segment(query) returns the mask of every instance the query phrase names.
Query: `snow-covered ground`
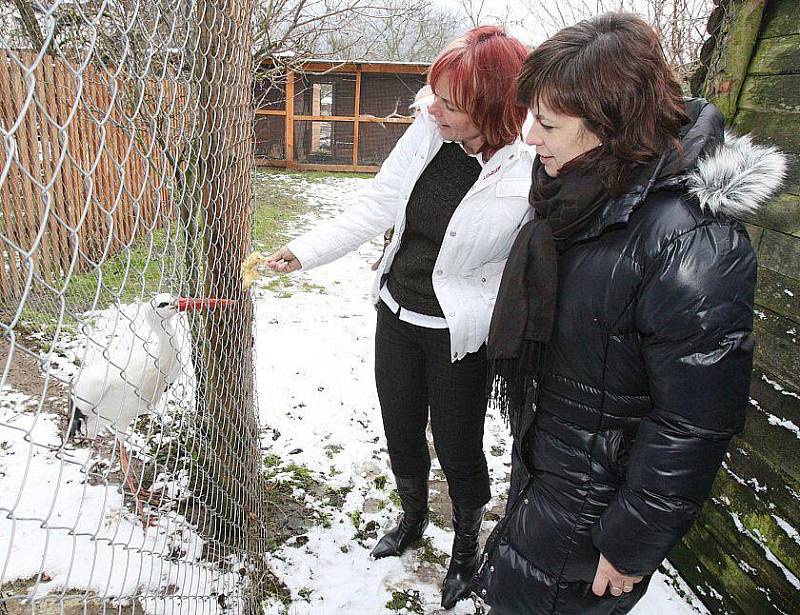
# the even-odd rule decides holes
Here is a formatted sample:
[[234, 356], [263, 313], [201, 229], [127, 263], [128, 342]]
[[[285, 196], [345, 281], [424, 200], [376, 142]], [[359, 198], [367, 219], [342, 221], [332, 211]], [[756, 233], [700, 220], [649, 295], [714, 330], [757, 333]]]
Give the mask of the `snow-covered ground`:
[[[393, 487], [373, 376], [373, 353], [375, 313], [368, 296], [373, 273], [369, 266], [380, 255], [380, 242], [376, 240], [334, 263], [309, 272], [300, 271], [289, 278], [266, 277], [255, 290], [258, 393], [262, 425], [267, 426], [263, 446], [285, 466], [290, 463], [306, 467], [317, 481], [346, 493], [342, 506], [335, 506], [298, 488], [295, 494], [306, 499], [306, 506], [328, 518], [330, 522], [313, 528], [269, 555], [271, 568], [293, 593], [290, 606], [274, 602], [266, 612], [317, 615], [344, 613], [375, 615], [386, 613], [441, 613], [439, 589], [452, 539], [449, 523], [440, 517], [428, 527], [429, 545], [409, 551], [401, 557], [373, 561], [368, 555], [382, 529], [390, 526], [400, 511], [391, 495]], [[672, 570], [673, 579], [657, 572], [648, 593], [635, 610], [636, 615], [678, 615], [707, 612]], [[365, 179], [335, 179], [307, 186], [307, 198], [315, 204], [313, 213], [294, 226], [292, 235], [331, 217], [352, 201], [352, 195]], [[493, 482], [491, 508], [500, 512], [507, 487], [510, 437], [500, 416], [490, 412], [486, 426], [485, 448]], [[476, 603], [464, 599], [451, 613], [476, 613]], [[441, 473], [434, 459], [433, 477]], [[494, 522], [484, 523], [488, 530]]]

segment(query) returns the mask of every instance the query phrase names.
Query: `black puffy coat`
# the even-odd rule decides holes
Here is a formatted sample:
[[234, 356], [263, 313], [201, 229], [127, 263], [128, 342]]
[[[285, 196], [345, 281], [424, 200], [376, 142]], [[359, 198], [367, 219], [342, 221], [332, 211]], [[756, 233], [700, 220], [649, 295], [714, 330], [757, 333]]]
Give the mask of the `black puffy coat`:
[[505, 516], [488, 540], [476, 581], [476, 592], [501, 615], [543, 614], [590, 615], [626, 613], [644, 593], [648, 579], [620, 597], [597, 597], [590, 591], [601, 551], [621, 573], [650, 576], [692, 524], [708, 494], [732, 436], [743, 428], [753, 354], [752, 325], [756, 259], [744, 227], [729, 215], [752, 211], [781, 181], [783, 159], [773, 150], [756, 147], [746, 138], [723, 138], [723, 118], [716, 108], [700, 99], [689, 103], [690, 124], [682, 139], [690, 170], [637, 187], [622, 197], [610, 199], [595, 220], [559, 249], [557, 320], [537, 376], [531, 379], [525, 408], [513, 421], [512, 482]]

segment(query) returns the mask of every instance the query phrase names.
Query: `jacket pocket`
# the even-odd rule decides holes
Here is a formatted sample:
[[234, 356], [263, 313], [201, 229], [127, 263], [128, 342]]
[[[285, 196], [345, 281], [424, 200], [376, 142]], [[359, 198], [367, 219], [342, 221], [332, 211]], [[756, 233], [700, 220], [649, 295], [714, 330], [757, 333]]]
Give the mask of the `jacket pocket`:
[[507, 261], [493, 262], [484, 264], [479, 270], [480, 293], [482, 298], [486, 301], [493, 304], [495, 302], [500, 283], [501, 278], [506, 262]]

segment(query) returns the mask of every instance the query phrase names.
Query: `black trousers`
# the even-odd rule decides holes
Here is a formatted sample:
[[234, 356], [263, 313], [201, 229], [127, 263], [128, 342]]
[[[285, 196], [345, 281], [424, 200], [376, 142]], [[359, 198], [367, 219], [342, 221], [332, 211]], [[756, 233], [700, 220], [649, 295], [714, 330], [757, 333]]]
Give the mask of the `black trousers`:
[[426, 436], [429, 412], [435, 450], [447, 479], [450, 497], [454, 504], [467, 508], [477, 508], [487, 503], [490, 497], [489, 478], [483, 447], [484, 423], [487, 403], [486, 394], [487, 359], [485, 346], [454, 363], [451, 359], [449, 330], [424, 328], [402, 321], [381, 301], [378, 306], [377, 329], [375, 339], [375, 377], [392, 468], [395, 475], [404, 478], [420, 478], [429, 476], [430, 460]]

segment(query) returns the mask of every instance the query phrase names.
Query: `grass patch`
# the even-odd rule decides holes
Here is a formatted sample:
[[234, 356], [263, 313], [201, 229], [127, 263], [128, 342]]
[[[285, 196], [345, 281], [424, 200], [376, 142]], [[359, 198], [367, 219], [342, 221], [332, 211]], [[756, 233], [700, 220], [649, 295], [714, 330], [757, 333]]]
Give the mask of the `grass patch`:
[[396, 613], [413, 613], [423, 615], [424, 612], [422, 603], [419, 590], [405, 590], [403, 591], [393, 591], [391, 600], [385, 604], [386, 608]]
[[348, 514], [355, 528], [359, 528], [361, 524], [361, 511], [352, 511], [348, 513]]
[[280, 456], [273, 454], [268, 454], [263, 457], [263, 462], [266, 468], [274, 468], [280, 465], [281, 461]]
[[[283, 170], [262, 168], [253, 172], [254, 188], [253, 238], [254, 250], [270, 253], [276, 250], [294, 237], [289, 231], [293, 222], [310, 211], [308, 199], [302, 195], [308, 190], [308, 183], [320, 182], [344, 176], [363, 177], [359, 174], [340, 174], [320, 172], [288, 172]], [[296, 291], [325, 293], [324, 287], [300, 280], [291, 275], [277, 275], [273, 274], [259, 281], [259, 286], [268, 290], [280, 298], [290, 298]]]
[[343, 446], [336, 444], [332, 444], [324, 446], [326, 456], [330, 459], [333, 459], [335, 455], [336, 455], [344, 450]]
[[373, 539], [377, 539], [377, 533], [380, 525], [374, 520], [369, 521], [362, 526], [362, 516], [360, 511], [351, 511], [348, 514], [356, 530], [356, 532], [353, 539], [357, 541], [362, 547], [366, 547], [366, 541]]
[[430, 538], [426, 537], [420, 541], [420, 547], [418, 553], [419, 557], [422, 561], [439, 565], [445, 567], [448, 561], [448, 554], [435, 548]]
[[451, 524], [447, 518], [438, 512], [433, 510], [429, 510], [429, 521], [435, 526], [441, 529], [448, 530], [452, 529]]
[[259, 168], [253, 172], [254, 194], [253, 234], [255, 249], [271, 251], [275, 250], [292, 238], [287, 232], [287, 227], [300, 216], [308, 212], [309, 206], [306, 199], [300, 195], [308, 188], [303, 184], [326, 181], [332, 178], [355, 177], [369, 177], [369, 175], [316, 172], [295, 172], [278, 169]]
[[112, 598], [99, 597], [95, 592], [66, 587], [60, 588], [58, 593], [40, 597], [34, 602], [29, 600], [28, 591], [41, 582], [47, 582], [51, 580], [48, 574], [44, 572], [39, 576], [33, 576], [26, 579], [9, 582], [0, 585], [0, 615], [13, 615], [25, 613], [82, 613], [93, 614], [111, 612], [121, 615], [140, 615], [145, 612], [138, 599], [134, 597], [122, 604]]
[[[90, 270], [71, 274], [68, 280], [50, 280], [51, 288], [36, 280], [21, 312], [18, 323], [15, 328], [16, 332], [26, 337], [30, 344], [44, 350], [49, 349], [49, 342], [61, 334], [76, 336], [81, 322], [74, 316], [91, 309], [104, 309], [115, 302], [128, 303], [156, 292], [162, 287], [168, 287], [167, 280], [175, 275], [177, 257], [182, 252], [175, 237], [168, 237], [166, 230], [162, 228], [137, 238], [116, 254], [107, 258]], [[0, 306], [0, 313], [9, 313], [15, 309], [14, 305]]]
[[290, 238], [286, 233], [286, 228], [289, 223], [307, 211], [307, 205], [297, 195], [296, 188], [288, 182], [271, 180], [270, 175], [277, 175], [275, 171], [259, 169], [253, 173], [254, 185], [254, 208], [252, 224], [254, 247], [259, 250], [275, 250]]
[[303, 180], [311, 182], [323, 181], [332, 178], [355, 178], [368, 179], [375, 176], [371, 173], [345, 172], [313, 171], [297, 171], [278, 168], [260, 167], [254, 173], [258, 173], [289, 176], [295, 177], [299, 180]]

